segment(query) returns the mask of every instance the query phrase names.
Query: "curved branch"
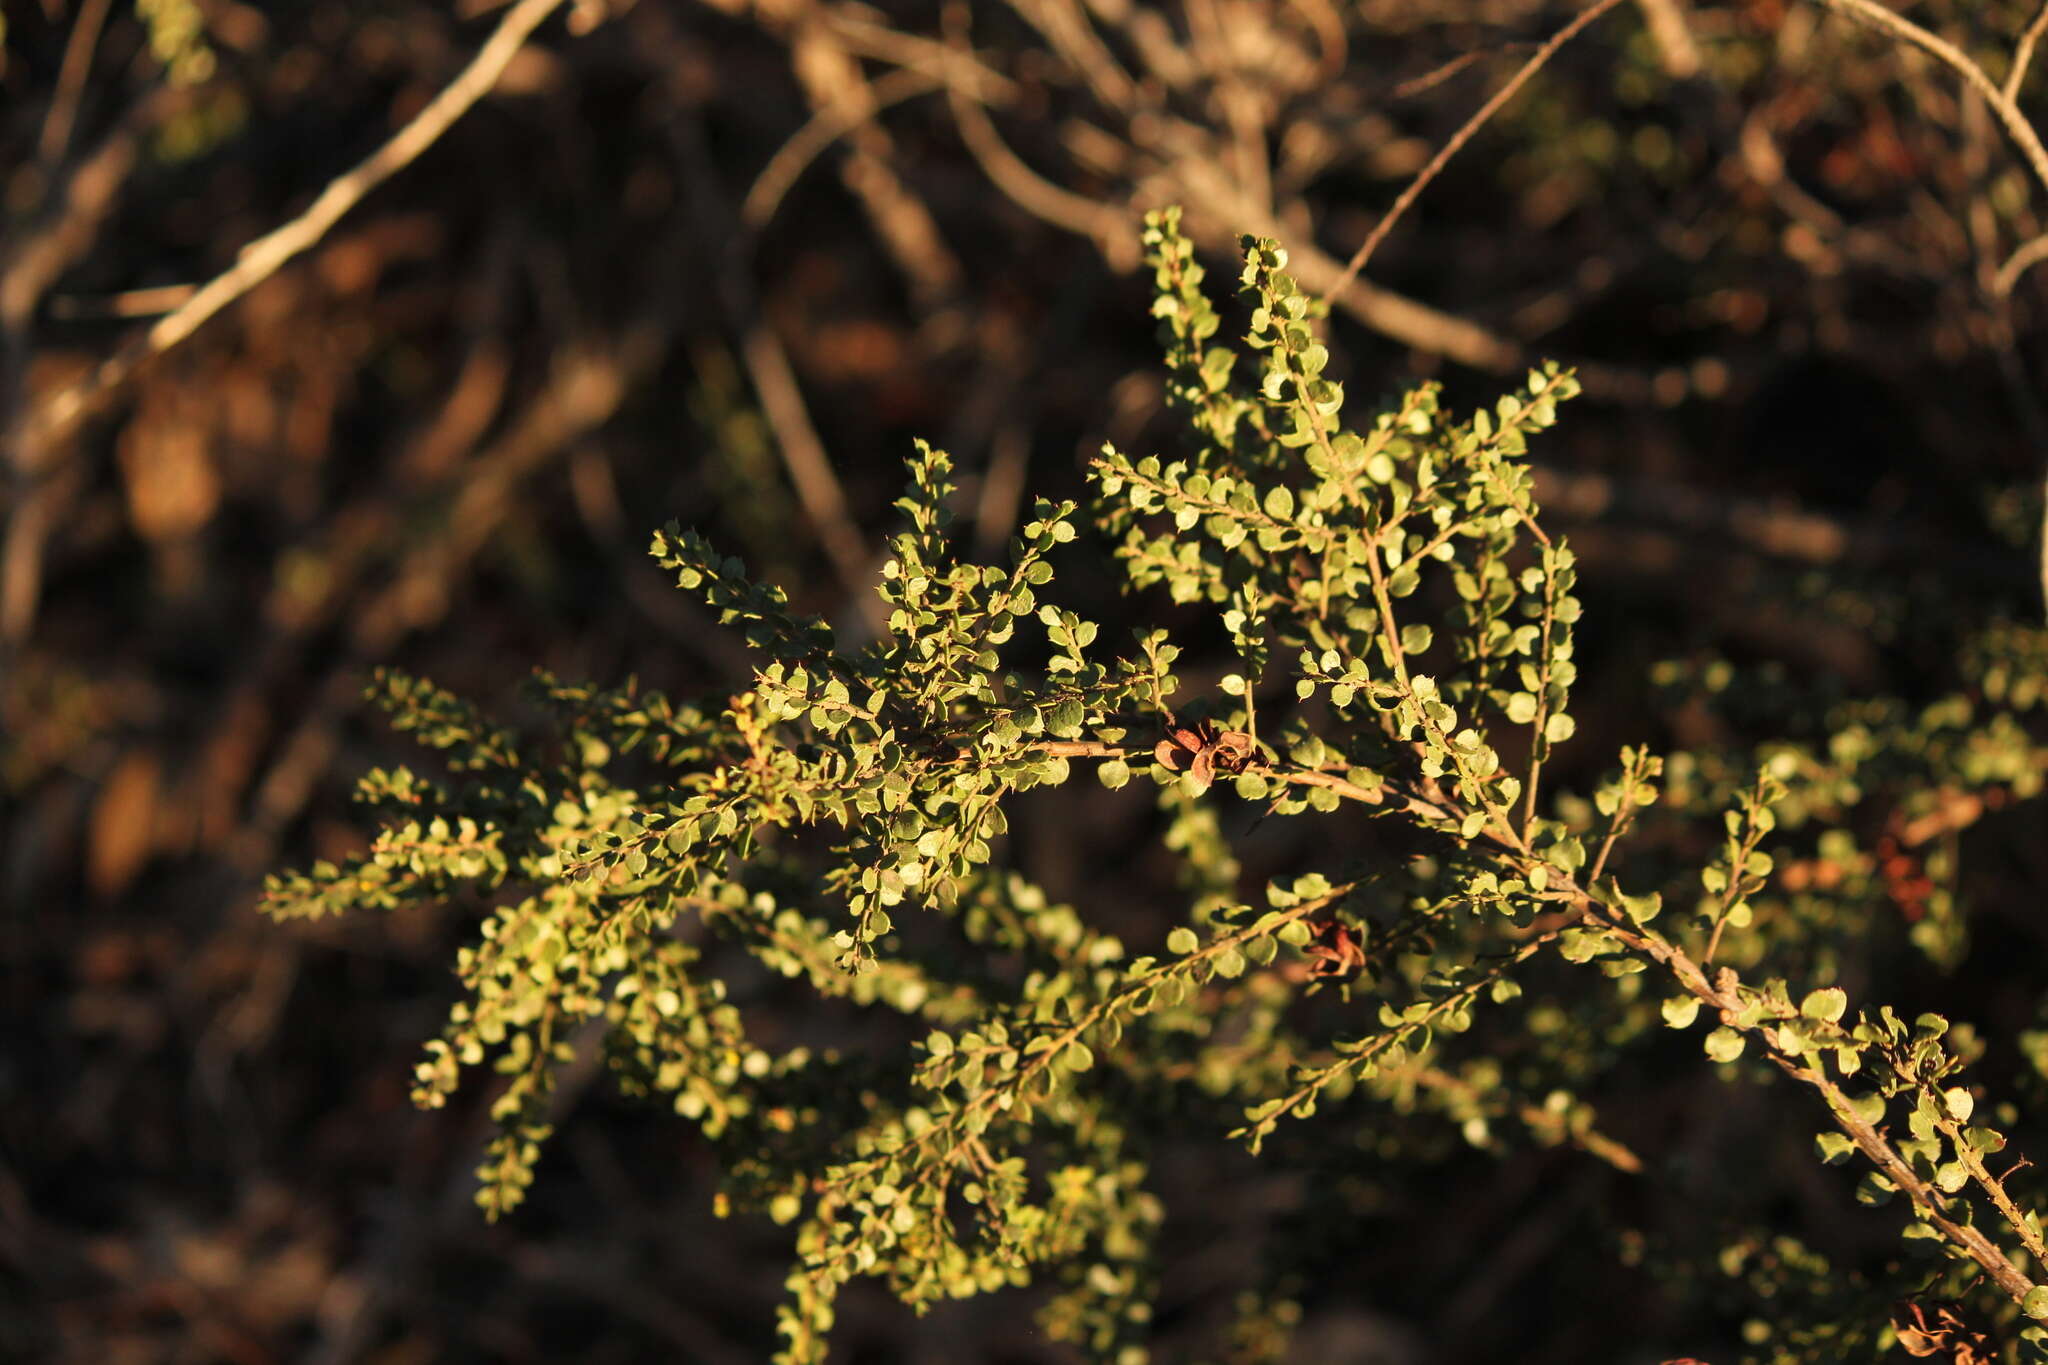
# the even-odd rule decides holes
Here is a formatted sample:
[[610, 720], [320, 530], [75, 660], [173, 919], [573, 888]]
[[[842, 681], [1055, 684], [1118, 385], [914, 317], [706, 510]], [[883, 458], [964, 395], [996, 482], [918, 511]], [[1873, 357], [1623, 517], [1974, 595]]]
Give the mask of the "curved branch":
[[2008, 297], [2026, 271], [2048, 257], [2048, 234], [2043, 234], [2019, 246], [1999, 268], [1994, 278], [1993, 293], [2000, 298]]

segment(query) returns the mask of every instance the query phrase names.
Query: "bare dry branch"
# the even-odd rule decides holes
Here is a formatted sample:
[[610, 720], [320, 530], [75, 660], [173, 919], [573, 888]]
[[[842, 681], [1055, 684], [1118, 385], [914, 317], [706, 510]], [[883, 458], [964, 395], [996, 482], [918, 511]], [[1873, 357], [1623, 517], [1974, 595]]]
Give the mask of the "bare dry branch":
[[943, 81], [927, 72], [906, 68], [892, 72], [873, 83], [865, 102], [842, 98], [820, 109], [779, 148], [754, 181], [741, 206], [741, 221], [750, 230], [758, 230], [772, 220], [782, 201], [806, 168], [833, 142], [891, 105], [941, 88]]
[[857, 115], [848, 126], [849, 155], [842, 166], [841, 180], [859, 202], [879, 242], [902, 273], [922, 307], [937, 309], [955, 299], [964, 272], [928, 205], [897, 171], [894, 139], [874, 117], [880, 106], [862, 65], [833, 26], [815, 17], [806, 17], [790, 41], [791, 69], [817, 112], [839, 107]]
[[1333, 298], [1344, 293], [1392, 228], [1455, 155], [1539, 71], [1556, 52], [1593, 21], [1619, 4], [1621, 0], [1597, 0], [1538, 48], [1507, 83], [1489, 99], [1461, 126], [1415, 177], [1348, 262], [1328, 292]]
[[[1046, 180], [1019, 158], [1002, 139], [981, 102], [971, 96], [967, 85], [949, 75], [947, 90], [956, 125], [964, 141], [992, 183], [1023, 208], [1047, 222], [1096, 241], [1112, 262], [1124, 268], [1134, 262], [1127, 217], [1121, 210], [1074, 193]], [[966, 45], [961, 11], [957, 6], [947, 12], [955, 28], [956, 49], [962, 62], [973, 61]]]
[[173, 311], [194, 296], [200, 286], [190, 283], [139, 288], [106, 295], [73, 295], [52, 297], [48, 305], [51, 316], [65, 320], [144, 317], [158, 316]]
[[1470, 66], [1494, 56], [1502, 55], [1527, 48], [1533, 45], [1517, 43], [1504, 45], [1491, 49], [1476, 49], [1465, 52], [1420, 75], [1400, 82], [1389, 90], [1387, 98], [1396, 101], [1405, 100], [1427, 92], [1455, 76]]
[[2027, 270], [2048, 257], [2048, 234], [2044, 234], [2018, 246], [1998, 270], [1993, 280], [1993, 293], [2000, 298], [2009, 296]]
[[68, 267], [89, 251], [126, 187], [149, 133], [184, 96], [161, 86], [140, 101], [73, 172], [48, 220], [22, 237], [0, 261], [0, 396], [0, 454], [4, 454], [7, 514], [4, 535], [0, 535], [0, 651], [25, 639], [34, 619], [40, 594], [44, 542], [56, 523], [68, 483], [52, 465], [49, 447], [19, 439], [36, 313], [46, 293]]
[[1821, 0], [1827, 7], [1923, 50], [1956, 73], [1984, 99], [2025, 158], [2038, 182], [2048, 190], [2048, 148], [2015, 103], [1967, 54], [1921, 26], [1871, 0]]
[[99, 36], [112, 0], [83, 0], [73, 24], [60, 69], [57, 86], [38, 138], [38, 156], [46, 167], [53, 166], [63, 158], [68, 145]]
[[[2031, 123], [2019, 109], [2014, 99], [2044, 25], [2048, 27], [2048, 8], [2038, 16], [2020, 40], [2005, 87], [1995, 85], [1976, 62], [1952, 44], [1872, 0], [1822, 0], [1830, 8], [1926, 52], [1960, 76], [1983, 99], [2022, 154], [2040, 185], [2048, 190], [2048, 149]], [[2023, 245], [1997, 271], [1991, 287], [2000, 298], [2007, 295], [2027, 268], [2048, 254], [2048, 236]], [[2048, 475], [2044, 475], [2044, 504], [2041, 531], [2040, 575], [2044, 609], [2048, 609]]]
[[2048, 30], [2048, 2], [2043, 7], [2024, 33], [2016, 47], [2011, 68], [2000, 90], [2007, 100], [2015, 100], [2023, 84], [2036, 47], [2044, 32]]
[[1115, 59], [1074, 0], [1011, 0], [1011, 7], [1043, 36], [1050, 47], [1081, 72], [1097, 100], [1107, 107], [1129, 113], [1139, 101], [1139, 86]]
[[43, 404], [29, 419], [26, 435], [31, 442], [46, 442], [71, 429], [133, 374], [140, 365], [187, 339], [211, 318], [317, 242], [369, 192], [416, 159], [490, 90], [530, 35], [565, 0], [521, 0], [504, 17], [467, 67], [405, 126], [367, 159], [329, 184], [302, 215], [243, 247], [235, 265], [205, 285], [186, 303], [101, 363], [86, 379]]
[[746, 328], [741, 347], [742, 358], [800, 500], [854, 605], [871, 618], [874, 614], [869, 557], [824, 444], [810, 417], [794, 372], [781, 341], [764, 321], [756, 319]]

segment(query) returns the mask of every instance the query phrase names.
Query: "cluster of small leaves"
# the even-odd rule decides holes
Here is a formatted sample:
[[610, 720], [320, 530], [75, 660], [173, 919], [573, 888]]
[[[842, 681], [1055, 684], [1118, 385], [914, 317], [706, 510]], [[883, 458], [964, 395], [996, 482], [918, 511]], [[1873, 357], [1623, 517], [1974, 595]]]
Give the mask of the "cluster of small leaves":
[[2016, 712], [2027, 712], [2048, 703], [2048, 630], [2036, 625], [2006, 622], [1994, 626], [1974, 636], [1964, 651], [1964, 668], [1987, 700]]
[[1213, 342], [1222, 320], [1202, 287], [1207, 272], [1195, 257], [1194, 243], [1180, 232], [1181, 212], [1177, 205], [1147, 216], [1142, 235], [1146, 263], [1154, 271], [1153, 315], [1161, 320], [1159, 333], [1169, 376], [1166, 392], [1169, 404], [1186, 413], [1192, 432], [1221, 450], [1235, 447], [1241, 423], [1257, 428], [1262, 416], [1257, 403], [1241, 394], [1233, 382], [1237, 355], [1231, 348]]
[[[950, 460], [920, 445], [881, 576], [884, 632], [853, 649], [694, 532], [670, 526], [652, 552], [760, 656], [746, 690], [708, 705], [537, 682], [547, 736], [518, 737], [412, 679], [379, 684], [403, 726], [449, 756], [450, 782], [373, 773], [363, 795], [390, 823], [361, 858], [272, 881], [268, 908], [283, 916], [467, 899], [481, 926], [456, 963], [464, 994], [420, 1068], [416, 1100], [438, 1106], [486, 1059], [505, 1077], [480, 1200], [495, 1216], [518, 1202], [548, 1130], [554, 1074], [592, 1032], [629, 1091], [665, 1095], [721, 1155], [724, 1204], [795, 1225], [780, 1360], [823, 1360], [843, 1286], [875, 1275], [912, 1307], [1033, 1282], [1052, 1287], [1040, 1318], [1053, 1336], [1120, 1365], [1145, 1360], [1162, 1204], [1150, 1185], [1150, 1148], [1181, 1098], [1268, 1159], [1296, 1123], [1346, 1125], [1368, 1101], [1431, 1120], [1454, 1143], [1493, 1148], [1509, 1114], [1539, 1143], [1570, 1143], [1629, 1172], [1645, 1165], [1598, 1130], [1580, 1088], [1658, 1028], [1705, 1026], [1704, 1055], [1736, 1075], [1771, 1069], [1813, 1093], [1823, 1160], [1860, 1159], [1868, 1202], [1903, 1196], [1906, 1237], [1984, 1275], [2013, 1315], [2048, 1311], [2010, 1243], [2046, 1265], [2037, 1219], [1986, 1165], [2012, 1127], [1966, 1078], [1970, 1032], [1850, 1000], [1825, 952], [1778, 958], [1768, 919], [1822, 937], [1819, 902], [1779, 907], [1785, 826], [1818, 826], [1874, 788], [1894, 793], [1903, 847], [1929, 789], [2016, 800], [2039, 791], [2043, 764], [2011, 714], [2034, 700], [2026, 639], [1987, 643], [1978, 692], [2011, 702], [1985, 714], [1967, 695], [1912, 714], [1889, 702], [1843, 714], [1824, 745], [1791, 740], [1762, 755], [1658, 755], [1631, 745], [1590, 797], [1546, 790], [1545, 763], [1573, 734], [1577, 561], [1541, 524], [1525, 453], [1579, 388], [1569, 369], [1544, 364], [1515, 392], [1461, 420], [1430, 385], [1351, 414], [1320, 323], [1277, 241], [1245, 240], [1243, 352], [1215, 344], [1221, 322], [1174, 212], [1145, 223], [1173, 402], [1189, 424], [1182, 456], [1099, 455], [1096, 512], [1133, 590], [1216, 611], [1234, 655], [1213, 697], [1183, 698], [1164, 631], [1109, 652], [1095, 625], [1044, 596], [1078, 509], [1039, 502], [998, 566], [966, 561], [952, 546]], [[1153, 782], [1185, 902], [1142, 955], [1002, 865], [1011, 799], [1091, 772], [1106, 789]], [[915, 1016], [922, 1034], [910, 1059], [757, 1047], [723, 983], [738, 953], [826, 997]], [[1335, 854], [1247, 900], [1219, 808], [1236, 800], [1266, 817], [1376, 822], [1375, 866]], [[1251, 1308], [1239, 1320], [1247, 1351], [1277, 1359], [1288, 1314]], [[1664, 897], [1697, 887], [1698, 914], [1661, 919]], [[1513, 1057], [1481, 1018], [1518, 1010]]]
[[1821, 969], [1839, 936], [1888, 917], [1904, 919], [1911, 943], [1941, 966], [1954, 966], [1969, 949], [1968, 925], [1956, 883], [1958, 834], [1990, 813], [2038, 797], [2048, 776], [2048, 746], [2030, 733], [2014, 705], [1992, 705], [1989, 690], [2026, 692], [2041, 630], [2001, 625], [1967, 639], [1963, 674], [1976, 685], [1915, 706], [1895, 698], [1837, 699], [1812, 707], [1790, 692], [1783, 680], [1716, 661], [1660, 668], [1662, 685], [1718, 705], [1770, 695], [1786, 711], [1810, 710], [1816, 736], [1775, 739], [1753, 752], [1704, 749], [1674, 756], [1667, 809], [1673, 819], [1696, 820], [1724, 807], [1763, 774], [1775, 789], [1771, 801], [1781, 850], [1773, 856], [1779, 874], [1737, 901], [1720, 941], [1721, 957], [1739, 965], [1806, 950]]
[[[1717, 1259], [1717, 1268], [1746, 1291], [1732, 1306], [1749, 1310], [1741, 1332], [1750, 1352], [1744, 1359], [1759, 1365], [1827, 1365], [1844, 1360], [1881, 1358], [1897, 1335], [1889, 1320], [1892, 1305], [1866, 1282], [1792, 1236], [1754, 1234], [1727, 1244]], [[1756, 1313], [1760, 1304], [1770, 1304], [1768, 1315]]]
[[1737, 808], [1724, 812], [1726, 842], [1717, 857], [1701, 870], [1700, 879], [1705, 892], [1698, 911], [1698, 921], [1710, 934], [1703, 959], [1711, 963], [1724, 927], [1748, 928], [1754, 914], [1748, 898], [1763, 888], [1774, 865], [1771, 854], [1760, 851], [1761, 842], [1777, 827], [1773, 804], [1785, 795], [1784, 785], [1766, 772], [1759, 774], [1753, 787], [1739, 796]]

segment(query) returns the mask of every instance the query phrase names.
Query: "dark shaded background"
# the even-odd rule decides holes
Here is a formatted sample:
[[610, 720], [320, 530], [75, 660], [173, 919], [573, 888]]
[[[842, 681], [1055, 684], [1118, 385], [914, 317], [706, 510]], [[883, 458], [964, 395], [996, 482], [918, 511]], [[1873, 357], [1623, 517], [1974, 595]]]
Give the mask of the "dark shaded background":
[[[306, 255], [141, 374], [77, 434], [40, 448], [21, 439], [25, 417], [200, 281], [400, 127], [469, 59], [501, 6], [410, 1], [159, 5], [156, 36], [128, 0], [8, 4], [1, 106], [8, 629], [0, 671], [0, 1359], [126, 1361], [763, 1360], [788, 1238], [764, 1223], [711, 1216], [712, 1169], [687, 1126], [576, 1082], [531, 1205], [493, 1228], [469, 1204], [483, 1104], [422, 1116], [405, 1101], [414, 1054], [449, 1002], [462, 915], [275, 927], [251, 909], [265, 871], [363, 846], [345, 800], [354, 775], [409, 754], [357, 706], [367, 670], [396, 663], [503, 710], [527, 669], [697, 693], [742, 685], [745, 657], [643, 555], [651, 529], [672, 517], [703, 528], [809, 609], [850, 620], [912, 437], [949, 448], [963, 472], [962, 534], [998, 546], [1035, 496], [1082, 496], [1084, 460], [1107, 438], [1138, 451], [1167, 447], [1146, 282], [1132, 269], [1142, 209], [1185, 202], [1224, 293], [1236, 229], [1280, 232], [1318, 288], [1441, 141], [1576, 7], [1523, 0], [1122, 3], [864, 7], [838, 0], [596, 0], [549, 21], [487, 100]], [[2012, 246], [2041, 232], [2041, 191], [1951, 75], [1796, 0], [1644, 0], [1600, 20], [1474, 141], [1380, 250], [1367, 277], [1427, 310], [1360, 296], [1332, 324], [1355, 404], [1434, 375], [1461, 406], [1488, 400], [1535, 355], [1582, 364], [1590, 393], [1536, 452], [1546, 506], [1585, 558], [1579, 784], [1624, 740], [1740, 744], [1742, 728], [1652, 694], [1653, 661], [1721, 657], [1860, 692], [1928, 689], [1969, 623], [2039, 611], [2032, 564], [2047, 268], [2001, 299], [1991, 277]], [[1659, 1196], [1568, 1148], [1459, 1159], [1331, 1244], [1288, 1239], [1344, 1173], [1253, 1161], [1215, 1141], [1163, 1164], [1173, 1206], [1160, 1358], [1220, 1357], [1222, 1320], [1261, 1254], [1304, 1267], [1302, 1361], [1604, 1361], [1726, 1350], [1746, 1309], [1660, 1286], [1611, 1254]], [[842, 1310], [845, 1360], [1044, 1361], [1024, 1293], [971, 1302], [922, 1321], [862, 1288]], [[1123, 915], [1144, 918], [1143, 824], [1085, 799], [1028, 805], [1016, 856], [1081, 910], [1114, 877]], [[2039, 862], [2022, 827], [1972, 865], [1990, 925], [1953, 986], [2009, 1027], [2032, 1017], [2009, 953], [2039, 952]], [[1611, 1129], [1653, 1152], [1707, 1126], [1764, 1126], [1785, 1096], [1724, 1088], [1699, 1068], [1602, 1103]], [[1797, 1131], [1750, 1212], [1854, 1252], [1848, 1184], [1809, 1169]], [[1997, 66], [2034, 7], [1936, 0], [1912, 13]], [[1064, 601], [1118, 627], [1146, 612], [1083, 558], [1063, 567]], [[787, 149], [815, 115], [830, 133], [801, 166]]]

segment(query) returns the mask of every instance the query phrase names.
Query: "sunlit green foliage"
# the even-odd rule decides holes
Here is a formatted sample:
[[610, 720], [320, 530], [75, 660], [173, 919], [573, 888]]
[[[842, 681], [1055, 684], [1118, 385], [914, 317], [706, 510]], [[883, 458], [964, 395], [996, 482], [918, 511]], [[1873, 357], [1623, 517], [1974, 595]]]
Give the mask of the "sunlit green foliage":
[[[1573, 551], [1543, 528], [1525, 453], [1579, 389], [1570, 371], [1547, 364], [1489, 409], [1458, 416], [1427, 386], [1373, 407], [1335, 381], [1319, 316], [1272, 240], [1244, 242], [1245, 349], [1229, 349], [1173, 212], [1148, 218], [1145, 240], [1185, 449], [1167, 457], [1104, 450], [1094, 462], [1095, 516], [1137, 594], [1214, 611], [1235, 655], [1214, 696], [1187, 696], [1165, 630], [1113, 642], [1057, 601], [1054, 552], [1081, 535], [1075, 506], [1039, 503], [999, 566], [966, 562], [949, 533], [950, 460], [920, 446], [880, 584], [886, 631], [850, 646], [694, 532], [670, 526], [652, 553], [760, 657], [746, 691], [693, 708], [651, 692], [532, 684], [548, 733], [512, 735], [426, 683], [385, 676], [374, 691], [400, 725], [449, 756], [449, 786], [407, 772], [370, 774], [362, 790], [388, 823], [365, 857], [272, 881], [271, 913], [307, 916], [471, 895], [483, 921], [456, 964], [465, 992], [419, 1068], [416, 1100], [438, 1106], [476, 1065], [507, 1075], [479, 1200], [493, 1217], [516, 1206], [533, 1177], [555, 1071], [594, 1035], [628, 1090], [667, 1096], [722, 1154], [727, 1206], [795, 1225], [781, 1360], [822, 1360], [842, 1285], [876, 1275], [912, 1306], [1033, 1282], [1053, 1285], [1042, 1321], [1093, 1360], [1143, 1361], [1163, 1207], [1148, 1183], [1146, 1134], [1183, 1123], [1169, 1097], [1190, 1090], [1235, 1116], [1213, 1131], [1254, 1151], [1353, 1096], [1441, 1114], [1470, 1147], [1499, 1147], [1502, 1129], [1642, 1171], [1575, 1091], [1618, 1057], [1672, 1029], [1697, 1030], [1704, 1065], [1808, 1091], [1817, 1160], [1851, 1165], [1865, 1203], [1902, 1208], [1904, 1242], [1945, 1256], [1912, 1285], [1971, 1295], [2020, 1349], [2019, 1313], [2048, 1317], [2048, 1295], [2021, 1266], [2043, 1257], [2038, 1220], [1988, 1167], [2012, 1114], [1971, 1085], [1974, 1033], [1851, 996], [1830, 945], [1900, 886], [1852, 831], [1851, 811], [1883, 792], [1895, 850], [1966, 804], [2037, 796], [2044, 757], [2012, 715], [2044, 695], [2039, 632], [1988, 636], [1969, 664], [1980, 691], [1916, 710], [1884, 699], [1837, 706], [1822, 734], [1742, 758], [1624, 748], [1591, 798], [1546, 788], [1545, 763], [1577, 732]], [[1153, 942], [1125, 944], [1002, 865], [1007, 804], [1016, 793], [1078, 781], [1149, 786], [1164, 809], [1186, 904]], [[1752, 1334], [1758, 1360], [1831, 1360], [1898, 1335], [1796, 1242], [1759, 1240], [1730, 1249], [1723, 1270], [1796, 1308]], [[914, 1019], [908, 1053], [877, 1056], [755, 1044], [716, 967], [726, 943], [811, 990]], [[1215, 810], [1228, 801], [1342, 830], [1374, 820], [1395, 857], [1345, 854], [1246, 896]], [[1289, 1301], [1252, 1295], [1236, 1328], [1246, 1358], [1282, 1358]], [[1954, 959], [1963, 929], [1932, 881], [1919, 899], [1914, 942], [1936, 962]], [[1515, 1018], [1515, 1057], [1459, 1044], [1489, 1010]], [[1317, 993], [1341, 996], [1335, 1014], [1298, 1007]], [[1593, 972], [1534, 976], [1559, 960]]]

